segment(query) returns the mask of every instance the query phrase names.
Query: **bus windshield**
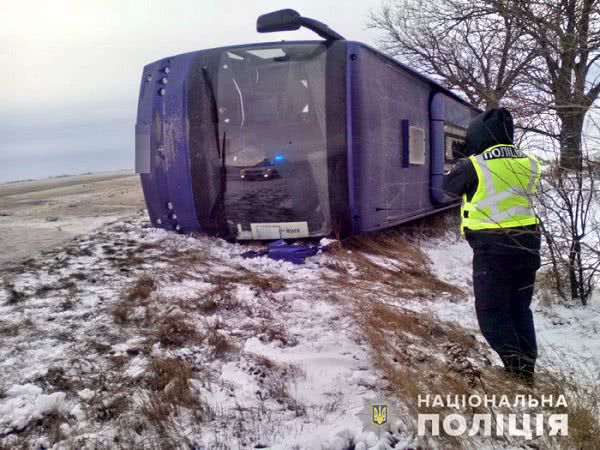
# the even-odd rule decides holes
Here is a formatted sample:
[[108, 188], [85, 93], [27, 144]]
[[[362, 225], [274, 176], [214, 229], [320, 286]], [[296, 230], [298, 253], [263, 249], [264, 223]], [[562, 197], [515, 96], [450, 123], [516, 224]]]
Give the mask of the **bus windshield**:
[[226, 174], [224, 200], [225, 215], [230, 229], [238, 239], [273, 239], [327, 234], [330, 228], [326, 135], [325, 90], [326, 46], [322, 42], [281, 44], [272, 46], [230, 48], [222, 52], [216, 85], [216, 96], [219, 130]]

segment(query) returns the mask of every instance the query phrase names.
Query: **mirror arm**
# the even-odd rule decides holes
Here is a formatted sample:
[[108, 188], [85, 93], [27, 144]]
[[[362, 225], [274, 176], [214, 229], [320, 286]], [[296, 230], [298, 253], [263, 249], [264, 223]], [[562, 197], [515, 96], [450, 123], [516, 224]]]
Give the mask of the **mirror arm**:
[[301, 25], [310, 30], [327, 40], [345, 40], [345, 38], [341, 35], [323, 23], [314, 19], [303, 17], [301, 17], [300, 20]]

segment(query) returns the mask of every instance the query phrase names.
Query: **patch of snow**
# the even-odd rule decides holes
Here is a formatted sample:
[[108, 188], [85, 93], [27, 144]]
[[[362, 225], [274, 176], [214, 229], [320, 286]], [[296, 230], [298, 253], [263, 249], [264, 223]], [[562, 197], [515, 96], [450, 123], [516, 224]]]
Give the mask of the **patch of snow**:
[[65, 402], [66, 394], [62, 392], [58, 392], [50, 394], [44, 394], [42, 389], [35, 385], [29, 383], [22, 385], [12, 385], [6, 390], [5, 397], [0, 404], [0, 435], [6, 435], [14, 431], [19, 431], [24, 429], [33, 421], [41, 418], [47, 413], [54, 410], [61, 412], [67, 411]]

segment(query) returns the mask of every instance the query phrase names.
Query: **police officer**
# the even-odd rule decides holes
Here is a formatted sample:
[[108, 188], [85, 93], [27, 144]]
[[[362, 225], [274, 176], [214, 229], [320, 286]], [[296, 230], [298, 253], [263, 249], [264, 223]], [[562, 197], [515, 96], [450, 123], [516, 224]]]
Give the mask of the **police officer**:
[[468, 127], [464, 150], [465, 155], [444, 178], [444, 189], [449, 195], [462, 197], [461, 220], [461, 229], [473, 250], [473, 284], [477, 318], [482, 333], [490, 345], [499, 354], [507, 372], [527, 380], [532, 380], [537, 356], [537, 346], [532, 313], [530, 308], [536, 272], [540, 265], [540, 250], [541, 238], [538, 229], [539, 222], [532, 207], [532, 197], [538, 187], [542, 167], [535, 157], [525, 154], [513, 145], [514, 130], [512, 116], [505, 108], [488, 110], [473, 119]]

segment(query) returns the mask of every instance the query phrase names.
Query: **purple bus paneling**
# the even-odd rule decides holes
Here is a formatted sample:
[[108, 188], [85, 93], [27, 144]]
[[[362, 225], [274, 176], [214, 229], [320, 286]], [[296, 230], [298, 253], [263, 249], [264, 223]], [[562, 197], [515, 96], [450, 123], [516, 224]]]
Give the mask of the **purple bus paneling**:
[[200, 229], [195, 208], [191, 179], [192, 175], [189, 158], [190, 151], [187, 138], [187, 103], [186, 80], [192, 58], [192, 55], [187, 54], [168, 59], [166, 65], [161, 69], [163, 74], [161, 80], [167, 92], [163, 95], [163, 134], [165, 161], [169, 175], [167, 179], [169, 198], [167, 204], [169, 225], [173, 227], [180, 226], [182, 231]]
[[[391, 226], [433, 209], [429, 196], [429, 102], [431, 86], [413, 74], [394, 64], [388, 59], [366, 47], [358, 45], [353, 68], [352, 104], [353, 118], [353, 143], [356, 183], [355, 189], [359, 215], [360, 231], [364, 232]], [[408, 164], [403, 160], [402, 135], [402, 120], [408, 120], [408, 128], [422, 130], [424, 158], [419, 164]]]
[[150, 217], [153, 225], [167, 229], [182, 231], [200, 230], [194, 203], [191, 180], [192, 176], [190, 166], [186, 119], [187, 115], [186, 92], [185, 86], [191, 58], [193, 54], [187, 54], [161, 60], [146, 67], [142, 80], [143, 85], [138, 110], [138, 127], [149, 125], [150, 139], [150, 174], [141, 174], [142, 185]]
[[355, 81], [357, 43], [348, 40], [347, 46], [346, 81], [346, 135], [347, 149], [348, 193], [350, 216], [350, 226], [349, 230], [352, 235], [360, 232], [360, 215], [357, 202], [357, 195], [356, 193], [358, 176], [357, 159], [358, 154], [355, 152], [354, 139], [354, 122], [360, 118], [360, 111], [355, 111], [354, 106], [354, 102], [353, 89]]

